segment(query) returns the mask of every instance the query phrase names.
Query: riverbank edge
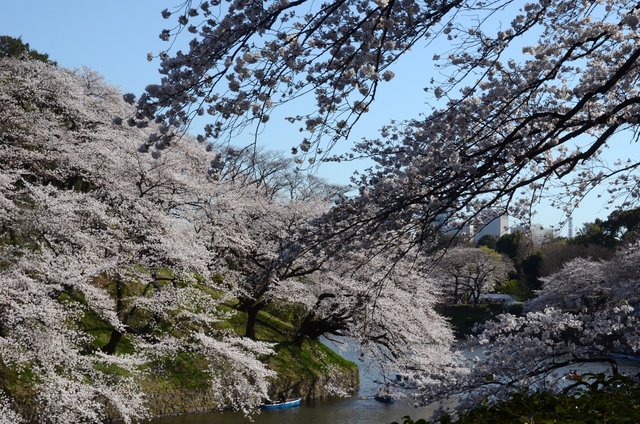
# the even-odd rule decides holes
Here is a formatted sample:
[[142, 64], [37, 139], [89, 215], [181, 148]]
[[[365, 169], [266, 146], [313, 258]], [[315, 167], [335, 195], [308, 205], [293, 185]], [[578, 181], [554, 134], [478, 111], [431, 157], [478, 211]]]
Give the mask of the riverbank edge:
[[[306, 400], [318, 400], [333, 397], [356, 395], [360, 386], [359, 370], [356, 364], [343, 358], [320, 342], [315, 342], [315, 349], [298, 349], [300, 355], [305, 357], [307, 361], [295, 360], [290, 357], [276, 367], [279, 375], [272, 381], [269, 392], [271, 398], [276, 399], [281, 391], [288, 397], [300, 397]], [[184, 388], [164, 385], [160, 387], [152, 381], [146, 383], [141, 382], [146, 397], [147, 419], [212, 412], [231, 411], [231, 405], [225, 404], [224, 397], [217, 391], [209, 387]], [[42, 420], [37, 414], [37, 409], [33, 403], [35, 394], [30, 392], [21, 397], [22, 402], [12, 402], [12, 408], [19, 411], [26, 423], [36, 423]], [[111, 408], [107, 408], [105, 423], [118, 423], [122, 422], [117, 412]], [[283, 356], [276, 353], [275, 357]]]
[[[285, 391], [288, 397], [301, 397], [305, 400], [317, 400], [337, 396], [339, 392], [350, 397], [358, 393], [359, 385], [359, 372], [357, 368], [355, 370], [351, 369], [339, 370], [333, 369], [326, 374], [312, 379], [302, 379], [296, 380], [289, 378], [279, 378], [273, 382], [270, 391], [274, 399], [280, 391]], [[194, 389], [170, 389], [147, 394], [147, 400], [146, 405], [151, 418], [231, 410], [230, 406], [222, 404], [219, 394], [209, 388], [196, 388]]]

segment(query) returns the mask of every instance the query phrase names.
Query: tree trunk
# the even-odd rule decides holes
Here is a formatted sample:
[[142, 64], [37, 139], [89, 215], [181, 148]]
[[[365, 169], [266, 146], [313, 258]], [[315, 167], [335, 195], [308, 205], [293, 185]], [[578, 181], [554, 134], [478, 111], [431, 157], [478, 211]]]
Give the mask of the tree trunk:
[[247, 319], [246, 329], [245, 333], [245, 337], [254, 340], [256, 340], [255, 329], [257, 322], [257, 316], [259, 312], [264, 306], [264, 302], [259, 302], [250, 306], [246, 307]]
[[115, 354], [117, 348], [123, 336], [123, 334], [113, 328], [109, 342], [100, 349], [106, 354], [111, 355]]
[[313, 312], [309, 313], [301, 325], [294, 338], [293, 343], [296, 347], [301, 347], [304, 340], [310, 336], [310, 331], [311, 323], [315, 315]]
[[[109, 342], [100, 349], [105, 353], [111, 355], [115, 354], [117, 348], [123, 336], [121, 332], [113, 328], [112, 330]], [[122, 316], [123, 310], [124, 285], [119, 274], [114, 279], [116, 286], [116, 312], [119, 318]]]

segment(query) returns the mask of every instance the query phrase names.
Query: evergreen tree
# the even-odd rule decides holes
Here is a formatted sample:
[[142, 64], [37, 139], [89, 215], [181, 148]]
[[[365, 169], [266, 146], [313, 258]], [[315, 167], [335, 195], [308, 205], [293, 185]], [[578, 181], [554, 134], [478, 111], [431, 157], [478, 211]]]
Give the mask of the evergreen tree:
[[45, 53], [40, 53], [32, 48], [31, 50], [29, 43], [25, 43], [22, 41], [22, 37], [16, 38], [6, 35], [0, 36], [0, 58], [10, 57], [14, 57], [22, 59], [28, 58], [37, 60], [54, 65], [58, 65], [56, 62], [49, 60], [49, 55]]

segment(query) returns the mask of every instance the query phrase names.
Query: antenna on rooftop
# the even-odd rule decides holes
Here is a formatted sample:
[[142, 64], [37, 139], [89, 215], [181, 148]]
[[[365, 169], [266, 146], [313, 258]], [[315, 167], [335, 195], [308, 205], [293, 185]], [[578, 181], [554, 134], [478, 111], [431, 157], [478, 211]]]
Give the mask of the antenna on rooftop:
[[570, 215], [568, 218], [568, 237], [569, 239], [573, 239], [573, 219]]

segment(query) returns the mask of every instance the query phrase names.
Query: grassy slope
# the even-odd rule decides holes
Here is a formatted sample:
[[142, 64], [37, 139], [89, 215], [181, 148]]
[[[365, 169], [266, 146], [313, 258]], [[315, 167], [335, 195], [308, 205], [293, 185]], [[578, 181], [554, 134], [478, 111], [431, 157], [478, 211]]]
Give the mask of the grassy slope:
[[[357, 369], [357, 365], [350, 361], [346, 360], [318, 341], [305, 341], [300, 349], [291, 343], [292, 337], [295, 333], [295, 328], [288, 320], [294, 319], [291, 315], [282, 313], [274, 308], [268, 311], [261, 311], [258, 316], [258, 324], [256, 328], [256, 337], [260, 340], [277, 343], [274, 349], [276, 354], [266, 359], [268, 366], [280, 375], [292, 379], [311, 379], [319, 377], [325, 373], [328, 366], [343, 369], [346, 373]], [[238, 312], [231, 322], [237, 326], [233, 329], [239, 334], [243, 334], [246, 319], [243, 313]]]

